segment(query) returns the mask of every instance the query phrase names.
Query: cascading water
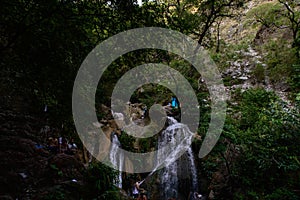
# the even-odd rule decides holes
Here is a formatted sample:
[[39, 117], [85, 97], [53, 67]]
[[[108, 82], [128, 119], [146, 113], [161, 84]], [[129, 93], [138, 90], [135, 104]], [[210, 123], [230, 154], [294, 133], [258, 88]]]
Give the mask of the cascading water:
[[[168, 122], [169, 126], [163, 131], [159, 139], [158, 144], [158, 149], [162, 149], [165, 145], [170, 144], [178, 144], [173, 150], [171, 156], [167, 158], [166, 163], [165, 161], [166, 167], [162, 170], [161, 179], [161, 189], [162, 199], [178, 198], [179, 194], [178, 192], [179, 188], [178, 188], [180, 176], [179, 175], [179, 168], [182, 164], [179, 159], [178, 161], [176, 156], [183, 148], [187, 148], [187, 152], [189, 171], [185, 171], [184, 173], [190, 173], [189, 175], [191, 183], [190, 184], [190, 191], [196, 192], [198, 188], [197, 176], [197, 172], [195, 164], [192, 150], [190, 146], [187, 147], [187, 143], [178, 143], [178, 139], [179, 141], [183, 138], [187, 139], [187, 141], [191, 141], [192, 135], [187, 126], [177, 122], [174, 118], [168, 116]], [[161, 156], [159, 152], [158, 151], [158, 156]]]
[[189, 148], [188, 151], [187, 151], [190, 162], [190, 167], [192, 179], [192, 186], [191, 190], [193, 191], [197, 191], [198, 189], [198, 183], [197, 170], [195, 165], [193, 153], [191, 148]]
[[[189, 181], [187, 190], [189, 190], [185, 196], [187, 196], [189, 192], [197, 192], [198, 188], [197, 175], [197, 170], [195, 165], [194, 158], [192, 150], [190, 146], [193, 135], [186, 125], [178, 122], [172, 117], [168, 117], [168, 127], [163, 131], [158, 140], [158, 152], [157, 156], [159, 161], [159, 157], [160, 158], [166, 157], [161, 155], [167, 152], [163, 151], [159, 151], [167, 145], [172, 144], [173, 147], [171, 152], [163, 162], [166, 167], [162, 169], [160, 179], [161, 187], [160, 191], [162, 200], [166, 200], [170, 198], [177, 198], [182, 195], [180, 189], [182, 190], [180, 183], [181, 179], [188, 177], [188, 181]], [[121, 170], [124, 164], [124, 155], [117, 149], [121, 146], [117, 133], [111, 133], [111, 145], [109, 157], [111, 162], [114, 166], [119, 166], [119, 174], [118, 178], [115, 182], [115, 185], [120, 188], [122, 188], [122, 174]], [[178, 156], [183, 150], [187, 152], [181, 156], [186, 158], [186, 161], [182, 162], [182, 159], [178, 159]], [[155, 169], [146, 177], [150, 177], [161, 165], [156, 166]], [[184, 170], [180, 169], [182, 166], [186, 166], [188, 169]], [[142, 184], [145, 180], [145, 179], [139, 183]]]
[[115, 183], [114, 183], [117, 187], [122, 188], [122, 169], [123, 165], [124, 157], [123, 153], [118, 153], [118, 147], [122, 147], [121, 146], [120, 142], [116, 133], [112, 133], [111, 136], [111, 142], [110, 155], [109, 153], [111, 163], [115, 166], [119, 166], [119, 171], [118, 180], [115, 180]]

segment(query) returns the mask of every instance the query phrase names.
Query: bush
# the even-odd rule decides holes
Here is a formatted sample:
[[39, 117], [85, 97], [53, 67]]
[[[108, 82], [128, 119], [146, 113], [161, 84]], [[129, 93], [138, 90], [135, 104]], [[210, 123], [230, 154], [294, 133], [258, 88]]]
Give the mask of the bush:
[[280, 199], [291, 200], [295, 200], [300, 199], [296, 194], [289, 190], [285, 188], [279, 188], [277, 189], [272, 193], [268, 195], [266, 195], [265, 199], [268, 200], [276, 200]]
[[[86, 175], [87, 183], [85, 192], [88, 199], [92, 199], [98, 197], [102, 197], [99, 199], [107, 199], [105, 195], [103, 197], [102, 195], [107, 193], [111, 191], [116, 191], [117, 189], [115, 185], [114, 186], [114, 181], [118, 174], [116, 171], [109, 167], [99, 162], [96, 162], [91, 164], [87, 170]], [[110, 198], [113, 199], [119, 199], [117, 198]]]
[[257, 64], [254, 69], [253, 72], [253, 74], [257, 81], [261, 83], [264, 81], [265, 77], [265, 70], [263, 66], [264, 65], [258, 64]]
[[[276, 96], [273, 92], [269, 92], [262, 89], [252, 89], [245, 92], [237, 94], [232, 97], [240, 103], [231, 107], [225, 123], [221, 137], [217, 145], [206, 159], [202, 167], [203, 171], [208, 177], [212, 177], [215, 171], [224, 171], [224, 159], [221, 155], [227, 155], [227, 160], [230, 172], [230, 178], [223, 184], [231, 189], [233, 199], [300, 199], [294, 192], [300, 187], [299, 181], [300, 159], [300, 151], [298, 147], [300, 142], [300, 116], [299, 107], [293, 108], [289, 107]], [[217, 199], [223, 199], [224, 196], [228, 195], [228, 191], [219, 189]], [[234, 147], [234, 150], [229, 149], [230, 145]]]
[[[300, 185], [294, 181], [298, 179], [297, 172], [300, 168], [299, 161], [300, 150], [296, 147], [300, 141], [300, 120], [299, 110], [287, 107], [284, 102], [280, 101], [273, 93], [262, 90], [249, 90], [243, 94], [240, 110], [243, 114], [241, 121], [241, 127], [238, 138], [242, 153], [237, 163], [237, 167], [236, 171], [239, 178], [239, 183], [243, 186], [245, 191], [254, 191], [250, 194], [245, 192], [245, 195], [252, 199], [254, 193], [262, 198], [266, 194], [270, 194], [267, 199], [277, 199], [272, 197], [280, 194], [285, 199], [289, 199], [285, 195], [279, 191], [291, 191]], [[273, 192], [278, 188], [282, 188], [280, 190]], [[290, 193], [290, 197], [294, 194]]]

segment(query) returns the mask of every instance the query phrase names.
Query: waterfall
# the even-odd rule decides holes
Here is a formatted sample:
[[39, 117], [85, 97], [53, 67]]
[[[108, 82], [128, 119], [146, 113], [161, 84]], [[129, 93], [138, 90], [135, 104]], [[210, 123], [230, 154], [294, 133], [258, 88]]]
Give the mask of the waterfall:
[[[161, 187], [162, 193], [161, 191], [162, 197], [163, 199], [167, 199], [169, 197], [175, 197], [175, 199], [178, 195], [178, 184], [177, 167], [177, 163], [174, 156], [174, 158], [168, 158], [169, 162], [165, 164], [168, 165], [162, 170], [161, 181]], [[176, 137], [175, 139], [176, 134], [175, 129], [175, 124], [177, 124], [177, 122], [174, 118], [168, 117], [168, 124], [170, 125], [167, 129], [163, 131], [158, 143], [158, 150], [162, 148], [169, 143], [170, 143], [174, 144], [176, 141]], [[160, 152], [158, 152], [158, 156], [161, 157]]]
[[[181, 149], [186, 147], [186, 143], [181, 143], [175, 147], [170, 157], [166, 159], [166, 167], [162, 171], [160, 179], [161, 179], [161, 189], [162, 199], [178, 198], [179, 194], [178, 190], [179, 190], [178, 186], [179, 184], [180, 178], [178, 169], [182, 163], [180, 163], [180, 159], [177, 161], [176, 156]], [[177, 122], [174, 118], [168, 117], [168, 126], [162, 133], [159, 139], [158, 144], [158, 149], [160, 149], [164, 146], [168, 144], [176, 144], [176, 141], [180, 140], [183, 136], [191, 142], [192, 135], [187, 126]], [[193, 153], [191, 147], [189, 146], [186, 153], [187, 157], [188, 157], [187, 162], [189, 169], [183, 173], [187, 173], [190, 180], [190, 191], [196, 192], [198, 188], [197, 175], [197, 170], [195, 165]], [[160, 153], [157, 154], [160, 156]]]
[[[163, 200], [171, 198], [178, 198], [183, 194], [180, 194], [184, 188], [179, 184], [182, 179], [188, 180], [186, 192], [197, 192], [198, 188], [197, 170], [195, 164], [193, 153], [190, 144], [193, 135], [186, 125], [178, 122], [172, 117], [168, 117], [167, 124], [168, 122], [168, 127], [162, 132], [158, 139], [158, 150], [157, 159], [164, 158], [163, 162], [165, 166], [162, 170], [160, 175], [161, 197]], [[122, 147], [116, 133], [111, 133], [111, 145], [109, 157], [111, 162], [115, 166], [119, 166], [119, 173], [118, 178], [115, 182], [115, 185], [120, 188], [122, 188], [122, 168], [124, 164], [124, 155], [118, 151], [118, 147]], [[166, 152], [160, 150], [164, 147], [169, 144], [173, 145], [171, 153], [165, 159], [165, 156], [161, 156]], [[161, 165], [155, 167], [155, 168], [147, 177], [151, 176]], [[180, 158], [178, 160], [178, 155], [184, 150], [186, 153]], [[188, 169], [180, 170], [183, 165]], [[182, 157], [187, 159], [183, 161]], [[146, 180], [144, 180], [140, 183], [142, 183]], [[189, 196], [186, 193], [185, 196]]]
[[117, 187], [122, 188], [122, 169], [123, 165], [124, 157], [123, 153], [119, 153], [117, 148], [121, 146], [120, 142], [116, 133], [112, 133], [111, 136], [111, 144], [110, 153], [109, 155], [111, 163], [115, 166], [119, 166], [119, 171], [118, 180], [115, 180], [115, 183], [114, 183]]
[[192, 181], [192, 186], [191, 191], [197, 191], [198, 189], [198, 183], [197, 170], [195, 165], [193, 153], [191, 148], [189, 148], [187, 154], [188, 152], [188, 156], [190, 161], [190, 166]]

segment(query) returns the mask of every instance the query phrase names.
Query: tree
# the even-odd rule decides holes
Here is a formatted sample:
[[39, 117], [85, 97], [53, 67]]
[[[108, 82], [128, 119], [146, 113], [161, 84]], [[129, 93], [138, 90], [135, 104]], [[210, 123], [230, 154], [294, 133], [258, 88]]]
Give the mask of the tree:
[[171, 29], [172, 28], [178, 30], [195, 38], [197, 38], [199, 46], [204, 45], [204, 38], [208, 35], [210, 29], [217, 20], [226, 17], [235, 17], [237, 9], [242, 7], [247, 1], [237, 0], [189, 0], [177, 1], [168, 1], [167, 5], [166, 16], [167, 22]]
[[[70, 119], [71, 113], [71, 97], [74, 78], [83, 59], [92, 48], [95, 41], [93, 33], [92, 20], [98, 13], [100, 9], [104, 10], [103, 6], [97, 6], [98, 12], [91, 10], [87, 1], [59, 1], [53, 0], [42, 2], [38, 2], [30, 0], [23, 1], [15, 0], [10, 1], [3, 1], [1, 8], [2, 15], [1, 42], [1, 51], [2, 59], [1, 66], [2, 84], [2, 91], [4, 96], [10, 96], [12, 100], [20, 97], [30, 99], [29, 110], [42, 112], [43, 105], [47, 104], [53, 120], [59, 123]], [[22, 105], [28, 100], [23, 99]], [[15, 102], [11, 101], [12, 106]], [[105, 15], [106, 11], [101, 14]]]
[[299, 122], [299, 112], [298, 108], [290, 108], [273, 93], [259, 89], [257, 90], [251, 90], [247, 91], [242, 94], [242, 100], [240, 110], [242, 115], [240, 120], [238, 120], [239, 128], [237, 139], [241, 153], [239, 157], [236, 161], [235, 169], [236, 183], [242, 185], [246, 196], [254, 198], [254, 195], [260, 199], [273, 199], [269, 196], [277, 196], [281, 198], [292, 199], [296, 196], [296, 188], [300, 186], [296, 180], [300, 177], [297, 172], [299, 169], [299, 151], [296, 147], [300, 139], [299, 130], [300, 126]]
[[294, 46], [298, 44], [296, 44], [296, 40], [299, 36], [300, 26], [300, 5], [299, 1], [295, 0], [288, 0], [282, 1], [284, 0], [279, 0], [280, 3], [284, 6], [285, 10], [284, 16], [288, 19], [289, 23], [287, 26], [291, 30], [293, 34], [293, 38], [294, 42], [293, 44]]

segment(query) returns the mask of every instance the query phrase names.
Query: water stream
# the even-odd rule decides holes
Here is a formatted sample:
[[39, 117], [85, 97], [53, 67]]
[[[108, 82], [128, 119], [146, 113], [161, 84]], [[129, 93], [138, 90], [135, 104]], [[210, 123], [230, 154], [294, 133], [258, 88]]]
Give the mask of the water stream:
[[122, 169], [124, 162], [124, 156], [122, 153], [118, 153], [118, 147], [122, 146], [121, 145], [120, 142], [116, 133], [112, 133], [111, 136], [111, 145], [110, 152], [109, 157], [110, 155], [110, 160], [114, 166], [119, 166], [119, 172], [118, 179], [114, 181], [116, 182], [114, 183], [117, 187], [122, 188]]
[[[178, 122], [172, 117], [168, 117], [168, 126], [161, 134], [158, 138], [158, 148], [157, 159], [159, 159], [166, 156], [161, 156], [166, 152], [161, 150], [167, 145], [173, 144], [172, 150], [170, 154], [163, 162], [163, 163], [166, 167], [163, 168], [159, 174], [160, 182], [160, 189], [161, 199], [178, 198], [182, 189], [182, 183], [186, 184], [185, 188], [187, 193], [190, 192], [198, 192], [198, 184], [197, 171], [196, 167], [193, 153], [190, 145], [193, 135], [190, 131], [187, 126], [183, 124]], [[122, 188], [122, 174], [121, 170], [124, 164], [124, 155], [119, 153], [118, 152], [118, 147], [122, 147], [116, 133], [111, 133], [111, 140], [112, 144], [110, 150], [110, 154], [109, 154], [111, 163], [115, 166], [119, 166], [119, 174], [118, 178], [115, 182], [116, 187]], [[149, 177], [161, 167], [161, 165], [155, 167], [153, 171], [142, 181], [139, 183], [141, 184]], [[187, 151], [178, 159], [179, 155], [183, 150]], [[186, 159], [181, 159], [184, 157]], [[161, 164], [162, 162], [158, 162]], [[184, 180], [185, 182], [181, 181]]]
[[[180, 191], [179, 184], [182, 179], [187, 179], [190, 181], [189, 186], [190, 184], [189, 190], [195, 192], [198, 190], [198, 185], [197, 170], [195, 165], [193, 153], [191, 147], [186, 145], [188, 144], [183, 142], [178, 145], [174, 149], [171, 156], [166, 160], [166, 167], [162, 171], [160, 179], [161, 181], [161, 199], [178, 198], [179, 196], [179, 189]], [[159, 139], [158, 146], [158, 151], [164, 146], [171, 143], [175, 144], [179, 144], [178, 143], [178, 140], [182, 140], [182, 138], [186, 139], [187, 141], [191, 141], [192, 135], [187, 126], [184, 125], [178, 122], [172, 117], [168, 117], [168, 126], [162, 133]], [[184, 156], [188, 158], [186, 160], [179, 158], [178, 160], [176, 154], [184, 148], [187, 148], [187, 151]], [[183, 170], [183, 166], [187, 166]], [[160, 155], [158, 152], [158, 156]]]

